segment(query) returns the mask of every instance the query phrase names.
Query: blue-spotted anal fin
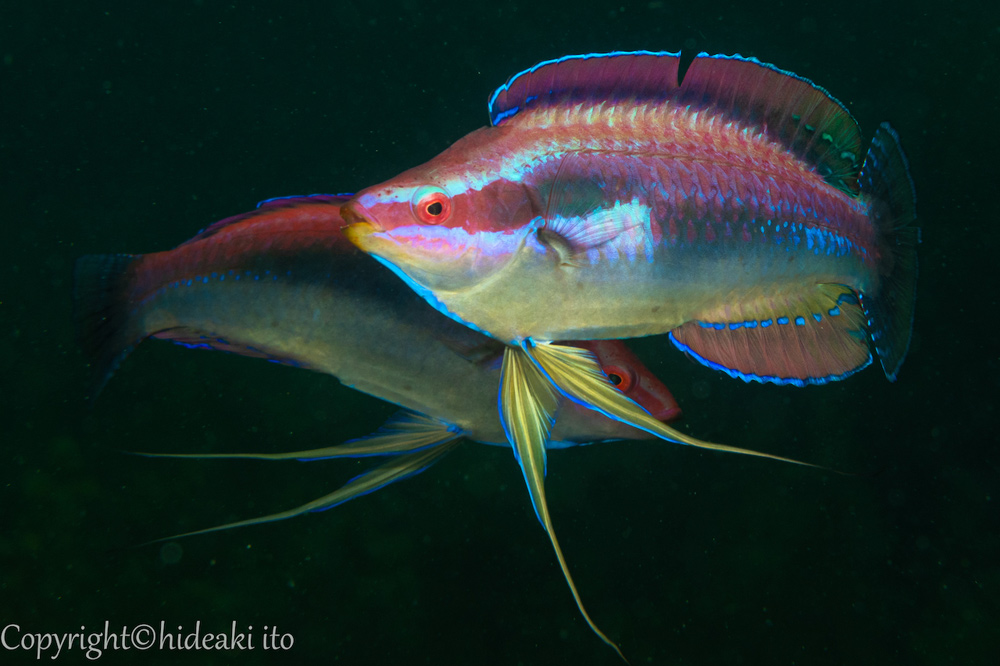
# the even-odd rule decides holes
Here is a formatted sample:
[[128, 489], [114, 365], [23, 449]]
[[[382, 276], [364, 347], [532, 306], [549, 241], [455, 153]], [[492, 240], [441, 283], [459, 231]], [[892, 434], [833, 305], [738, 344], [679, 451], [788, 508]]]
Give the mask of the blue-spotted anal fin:
[[819, 384], [842, 379], [867, 366], [871, 361], [865, 316], [854, 293], [842, 285], [817, 285], [815, 291], [803, 297], [781, 297], [725, 308], [702, 320], [689, 322], [671, 332], [670, 337], [674, 344], [703, 364], [744, 380], [796, 385]]

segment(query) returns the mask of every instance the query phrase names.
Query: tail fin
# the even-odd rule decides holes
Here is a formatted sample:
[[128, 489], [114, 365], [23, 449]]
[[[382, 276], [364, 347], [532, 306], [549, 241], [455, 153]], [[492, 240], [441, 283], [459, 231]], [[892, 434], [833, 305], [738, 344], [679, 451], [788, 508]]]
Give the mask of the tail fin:
[[131, 316], [127, 294], [131, 279], [132, 265], [142, 255], [89, 255], [78, 258], [75, 265], [73, 295], [74, 322], [78, 341], [89, 361], [93, 375], [89, 396], [91, 400], [95, 399], [120, 363], [147, 334], [138, 325]]
[[917, 246], [920, 241], [919, 229], [916, 225], [915, 193], [907, 162], [896, 133], [888, 123], [883, 122], [876, 132], [860, 175], [861, 190], [871, 201], [871, 215], [880, 239], [882, 256], [879, 271], [880, 283], [876, 293], [863, 293], [861, 303], [867, 317], [875, 348], [887, 378], [894, 381], [908, 350], [911, 339], [917, 276]]

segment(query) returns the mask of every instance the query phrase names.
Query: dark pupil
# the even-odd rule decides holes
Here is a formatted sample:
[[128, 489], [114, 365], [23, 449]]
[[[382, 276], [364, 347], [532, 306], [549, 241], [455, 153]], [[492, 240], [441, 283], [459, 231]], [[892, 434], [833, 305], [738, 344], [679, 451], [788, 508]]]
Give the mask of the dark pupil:
[[608, 375], [609, 380], [616, 386], [622, 384], [622, 379], [620, 375], [613, 373]]
[[432, 202], [427, 206], [426, 210], [429, 215], [436, 216], [440, 215], [443, 211], [443, 204], [440, 202]]

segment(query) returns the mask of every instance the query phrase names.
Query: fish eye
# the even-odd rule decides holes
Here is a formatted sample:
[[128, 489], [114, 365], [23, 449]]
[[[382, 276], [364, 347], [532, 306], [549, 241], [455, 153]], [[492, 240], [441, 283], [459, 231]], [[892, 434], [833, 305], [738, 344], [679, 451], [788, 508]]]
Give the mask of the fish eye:
[[416, 190], [411, 201], [411, 209], [418, 220], [426, 224], [439, 224], [447, 220], [451, 212], [451, 199], [443, 189], [433, 186], [423, 186]]
[[608, 378], [618, 389], [624, 393], [628, 392], [635, 382], [635, 378], [631, 372], [618, 366], [612, 365], [606, 365], [603, 369]]

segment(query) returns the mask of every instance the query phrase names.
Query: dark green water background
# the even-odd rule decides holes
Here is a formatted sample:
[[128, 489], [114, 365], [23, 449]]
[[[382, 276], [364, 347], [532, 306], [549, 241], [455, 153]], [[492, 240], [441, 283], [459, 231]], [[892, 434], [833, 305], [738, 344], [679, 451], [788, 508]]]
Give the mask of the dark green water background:
[[[278, 451], [321, 446], [372, 431], [393, 409], [343, 388], [329, 377], [251, 360], [149, 342], [130, 357], [91, 411], [84, 401], [86, 369], [70, 327], [71, 265], [81, 253], [160, 251], [181, 242], [209, 223], [277, 195], [354, 190], [420, 163], [486, 120], [486, 98], [509, 74], [563, 54], [622, 49], [693, 49], [755, 56], [817, 81], [846, 103], [869, 135], [883, 118], [897, 126], [912, 164], [924, 236], [914, 345], [895, 385], [874, 368], [836, 385], [804, 389], [747, 385], [691, 363], [659, 337], [636, 345], [687, 410], [683, 428], [701, 437], [880, 475], [864, 479], [650, 442], [594, 446], [550, 455], [548, 485], [554, 522], [589, 611], [635, 664], [994, 664], [1000, 651], [1000, 461], [995, 432], [998, 379], [996, 269], [1000, 14], [991, 3], [618, 3], [328, 2], [18, 2], [0, 5], [0, 562], [0, 623], [32, 632], [88, 631], [149, 623], [214, 632], [253, 625], [257, 649], [239, 654], [159, 651], [106, 653], [100, 663], [616, 664], [616, 657], [589, 632], [576, 611], [509, 451], [469, 444], [420, 477], [319, 515], [179, 541], [173, 546], [132, 547], [146, 540], [291, 507], [330, 491], [361, 469], [355, 462], [293, 463], [166, 461], [125, 456], [118, 451]], [[289, 653], [264, 652], [258, 637], [265, 624], [295, 636]], [[0, 649], [0, 663], [29, 663], [33, 655]], [[84, 662], [78, 650], [58, 661]]]

